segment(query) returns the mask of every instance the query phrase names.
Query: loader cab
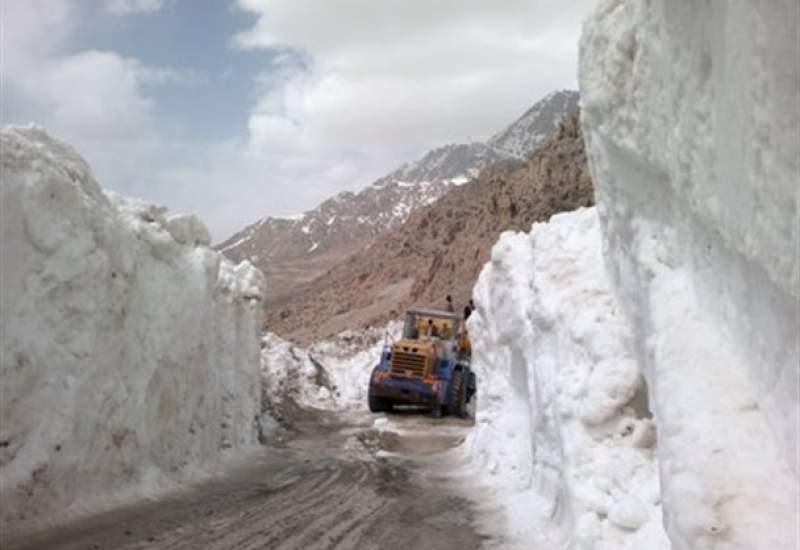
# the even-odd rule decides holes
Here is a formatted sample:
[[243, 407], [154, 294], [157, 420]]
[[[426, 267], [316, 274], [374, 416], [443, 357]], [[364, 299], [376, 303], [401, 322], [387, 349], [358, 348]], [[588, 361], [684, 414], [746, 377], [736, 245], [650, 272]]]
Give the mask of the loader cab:
[[437, 338], [438, 340], [455, 342], [456, 337], [459, 324], [459, 317], [453, 313], [435, 310], [417, 309], [412, 309], [406, 312], [403, 334], [403, 338], [408, 339], [416, 339]]
[[403, 340], [407, 341], [411, 340], [430, 341], [436, 342], [437, 354], [440, 359], [449, 359], [456, 355], [462, 356], [469, 345], [466, 329], [463, 321], [456, 313], [431, 309], [413, 308], [406, 312], [403, 333]]

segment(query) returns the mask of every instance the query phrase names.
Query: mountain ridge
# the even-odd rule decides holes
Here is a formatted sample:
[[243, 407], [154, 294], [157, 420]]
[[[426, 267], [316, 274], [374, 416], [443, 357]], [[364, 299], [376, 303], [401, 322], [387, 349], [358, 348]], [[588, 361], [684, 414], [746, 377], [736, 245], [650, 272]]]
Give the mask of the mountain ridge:
[[405, 223], [414, 212], [435, 202], [451, 189], [467, 183], [488, 167], [504, 163], [518, 163], [556, 132], [561, 118], [578, 108], [578, 92], [561, 90], [549, 94], [537, 102], [520, 117], [484, 142], [452, 143], [431, 150], [414, 162], [405, 163], [359, 192], [343, 192], [322, 202], [319, 206], [300, 215], [282, 218], [266, 217], [247, 226], [215, 247], [236, 263], [248, 259], [266, 273], [270, 282], [266, 304], [281, 306], [294, 299], [296, 285], [314, 280], [342, 259], [356, 252], [381, 235]]
[[547, 220], [552, 214], [594, 204], [592, 189], [577, 112], [563, 120], [557, 134], [524, 162], [490, 166], [475, 180], [451, 189], [437, 201], [413, 213], [403, 225], [380, 236], [363, 249], [339, 262], [313, 281], [298, 286], [295, 300], [285, 306], [267, 310], [267, 329], [302, 344], [329, 337], [344, 329], [377, 326], [402, 315], [404, 309], [414, 304], [444, 307], [444, 297], [450, 293], [459, 306], [469, 299], [480, 269], [489, 258], [491, 249], [502, 231], [529, 231], [532, 223]]

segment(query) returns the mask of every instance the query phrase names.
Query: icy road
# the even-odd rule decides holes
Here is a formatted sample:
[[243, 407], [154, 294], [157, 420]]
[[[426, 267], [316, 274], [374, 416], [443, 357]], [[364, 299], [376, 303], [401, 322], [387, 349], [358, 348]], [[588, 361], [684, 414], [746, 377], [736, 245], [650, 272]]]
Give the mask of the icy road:
[[464, 420], [427, 418], [419, 415], [395, 414], [388, 418], [361, 414], [345, 417], [309, 415], [297, 421], [285, 445], [265, 450], [254, 463], [231, 474], [169, 498], [111, 512], [53, 531], [6, 542], [6, 550], [39, 549], [77, 550], [138, 549], [365, 549], [426, 548], [470, 550], [481, 548], [491, 537], [479, 533], [475, 502], [481, 501], [480, 488], [452, 474], [457, 453], [447, 452], [461, 444], [470, 426]]

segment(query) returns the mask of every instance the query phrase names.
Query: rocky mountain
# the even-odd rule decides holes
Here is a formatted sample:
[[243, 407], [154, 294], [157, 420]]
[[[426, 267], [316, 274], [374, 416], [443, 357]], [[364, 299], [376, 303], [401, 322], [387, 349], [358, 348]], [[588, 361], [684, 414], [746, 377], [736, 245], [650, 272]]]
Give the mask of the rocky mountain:
[[375, 182], [372, 186], [379, 189], [395, 183], [406, 185], [410, 189], [414, 189], [413, 184], [431, 183], [440, 189], [447, 187], [448, 182], [464, 182], [468, 179], [475, 178], [482, 169], [498, 161], [508, 159], [509, 155], [495, 149], [486, 143], [475, 142], [466, 144], [451, 144], [431, 150], [415, 162], [407, 163]]
[[467, 176], [430, 182], [408, 183], [389, 179], [380, 185], [372, 185], [359, 193], [345, 192], [325, 201], [313, 210], [294, 218], [266, 218], [248, 227], [217, 248], [236, 263], [247, 258], [268, 275], [267, 309], [290, 302], [298, 283], [309, 282], [384, 232], [404, 223], [411, 213], [422, 207], [433, 203], [450, 187], [461, 185], [469, 181]]
[[516, 162], [532, 152], [555, 133], [561, 118], [577, 109], [578, 93], [573, 91], [559, 91], [550, 94], [538, 102], [519, 119], [484, 143], [451, 144], [432, 150], [416, 161], [401, 166], [358, 193], [344, 192], [324, 202], [314, 209], [292, 218], [265, 218], [248, 226], [216, 247], [234, 261], [248, 259], [267, 274], [270, 283], [266, 301], [269, 307], [289, 303], [293, 298], [298, 283], [310, 282], [347, 256], [361, 249], [380, 235], [405, 223], [414, 212], [433, 203], [451, 189], [465, 184], [486, 168], [501, 162]]
[[443, 305], [446, 294], [452, 294], [457, 304], [467, 303], [481, 266], [488, 260], [491, 248], [501, 232], [509, 230], [528, 231], [533, 222], [547, 220], [553, 214], [593, 204], [593, 192], [576, 112], [563, 121], [553, 138], [525, 162], [503, 163], [487, 168], [477, 179], [450, 189], [437, 201], [412, 213], [404, 224], [380, 236], [363, 249], [341, 261], [315, 280], [298, 286], [293, 303], [267, 310], [268, 329], [303, 344], [329, 336], [347, 328], [379, 324], [401, 315], [410, 304]]
[[500, 154], [523, 159], [552, 137], [564, 117], [564, 113], [572, 113], [578, 110], [579, 92], [561, 91], [555, 91], [536, 103], [513, 124], [490, 139], [488, 144], [491, 149]]

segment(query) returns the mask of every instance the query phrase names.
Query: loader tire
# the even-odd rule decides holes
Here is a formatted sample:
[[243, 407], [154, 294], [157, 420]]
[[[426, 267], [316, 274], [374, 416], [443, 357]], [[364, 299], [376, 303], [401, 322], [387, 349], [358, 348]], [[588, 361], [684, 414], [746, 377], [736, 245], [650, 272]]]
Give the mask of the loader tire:
[[387, 412], [392, 410], [392, 403], [387, 399], [375, 396], [370, 391], [368, 395], [368, 403], [370, 412], [376, 413], [379, 412]]
[[467, 418], [468, 416], [467, 405], [466, 401], [467, 389], [467, 380], [462, 377], [458, 390], [458, 398], [456, 402], [455, 415], [460, 418]]
[[447, 412], [461, 418], [465, 418], [467, 414], [466, 405], [467, 381], [463, 375], [463, 369], [456, 369], [453, 374], [449, 390], [450, 392], [450, 397], [449, 401], [450, 405]]

